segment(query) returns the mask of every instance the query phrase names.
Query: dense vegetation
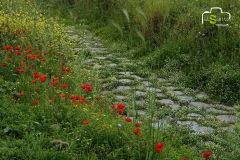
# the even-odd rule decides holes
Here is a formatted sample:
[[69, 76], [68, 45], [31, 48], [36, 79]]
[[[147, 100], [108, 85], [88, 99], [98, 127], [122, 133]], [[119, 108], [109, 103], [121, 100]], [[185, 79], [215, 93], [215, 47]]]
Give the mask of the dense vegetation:
[[[126, 49], [135, 50], [132, 55], [136, 58], [142, 57], [148, 61], [152, 61], [151, 57], [160, 58], [162, 63], [154, 63], [151, 67], [156, 68], [171, 64], [182, 65], [170, 69], [174, 71], [192, 74], [199, 71], [195, 67], [200, 62], [188, 60], [192, 54], [182, 55], [182, 50], [175, 52], [180, 44], [185, 46], [184, 50], [190, 47], [184, 43], [188, 38], [183, 38], [188, 28], [178, 25], [183, 29], [173, 49], [169, 42], [174, 40], [176, 32], [172, 33], [168, 31], [171, 27], [160, 33], [159, 27], [165, 23], [174, 25], [176, 20], [172, 19], [173, 14], [180, 18], [177, 10], [172, 13], [177, 4], [160, 1], [162, 5], [149, 4], [144, 1], [140, 2], [114, 1], [107, 0], [101, 1], [76, 1], [72, 0], [64, 1], [53, 0], [48, 2], [27, 0], [2, 0], [0, 4], [0, 127], [0, 160], [15, 159], [19, 160], [42, 159], [93, 159], [167, 159], [191, 159], [195, 160], [202, 159], [239, 159], [240, 155], [239, 144], [239, 134], [235, 133], [229, 134], [222, 133], [222, 137], [229, 140], [221, 143], [221, 148], [203, 143], [211, 138], [207, 135], [195, 135], [187, 128], [176, 126], [163, 126], [158, 129], [152, 127], [152, 119], [153, 115], [149, 114], [143, 119], [131, 118], [126, 116], [127, 108], [123, 103], [112, 104], [99, 93], [97, 70], [85, 70], [83, 63], [84, 55], [74, 56], [71, 48], [73, 44], [66, 34], [64, 26], [59, 23], [59, 17], [49, 18], [56, 16], [62, 16], [66, 18], [64, 23], [71, 24], [79, 23], [83, 18], [88, 20], [83, 22], [90, 25], [104, 36], [120, 42], [127, 40], [129, 44]], [[206, 79], [211, 77], [210, 73], [216, 75], [212, 83], [226, 72], [223, 79], [218, 83], [208, 87], [216, 87], [225, 80], [235, 87], [230, 88], [228, 94], [238, 87], [239, 83], [235, 83], [239, 74], [236, 70], [237, 62], [231, 61], [235, 65], [221, 66], [225, 60], [216, 56], [216, 60], [222, 68], [217, 72], [206, 67], [209, 72], [205, 73]], [[144, 26], [150, 17], [163, 17], [162, 21], [157, 20], [157, 25], [153, 18], [150, 26]], [[162, 13], [157, 12], [163, 4], [167, 5], [171, 4], [173, 8], [162, 7]], [[236, 102], [236, 95], [231, 94], [231, 102]], [[187, 67], [186, 62], [195, 63], [192, 68]], [[224, 33], [215, 33], [224, 39], [225, 30]], [[231, 41], [231, 46], [237, 47], [236, 41]], [[135, 12], [131, 12], [138, 6], [147, 8], [140, 8]], [[179, 64], [182, 56], [187, 59]], [[141, 45], [140, 49], [136, 51], [135, 47]], [[154, 106], [147, 106], [150, 111]], [[236, 58], [235, 51], [231, 55]], [[122, 33], [122, 39], [117, 39]], [[145, 56], [150, 53], [148, 60]], [[193, 76], [186, 80], [193, 80]], [[120, 16], [123, 20], [117, 21]], [[156, 31], [151, 27], [157, 27]], [[166, 39], [160, 39], [160, 35]], [[208, 54], [208, 58], [214, 55]], [[107, 22], [112, 19], [111, 24]], [[73, 16], [70, 20], [68, 16]], [[179, 54], [175, 58], [174, 54]], [[224, 85], [219, 89], [224, 89]]]
[[[70, 16], [73, 23], [81, 23], [90, 25], [97, 33], [111, 41], [122, 43], [126, 46], [124, 52], [131, 50], [130, 54], [134, 58], [146, 62], [146, 65], [153, 69], [160, 70], [165, 77], [169, 77], [185, 86], [206, 91], [214, 99], [230, 104], [234, 104], [239, 103], [240, 91], [240, 75], [239, 66], [240, 58], [239, 54], [240, 40], [240, 28], [239, 24], [240, 18], [240, 14], [239, 10], [240, 4], [238, 0], [229, 1], [221, 0], [207, 1], [209, 0], [193, 1], [190, 2], [186, 0], [179, 1], [177, 0], [150, 0], [146, 1], [132, 0], [128, 1], [108, 0], [87, 0], [83, 1], [79, 0], [63, 1], [55, 0], [46, 4], [44, 8], [50, 7], [52, 10], [47, 13], [60, 15], [68, 21]], [[202, 25], [201, 20], [203, 11], [209, 11], [211, 7], [221, 7], [223, 11], [231, 13], [231, 19], [228, 27], [218, 27], [215, 25], [206, 24]]]

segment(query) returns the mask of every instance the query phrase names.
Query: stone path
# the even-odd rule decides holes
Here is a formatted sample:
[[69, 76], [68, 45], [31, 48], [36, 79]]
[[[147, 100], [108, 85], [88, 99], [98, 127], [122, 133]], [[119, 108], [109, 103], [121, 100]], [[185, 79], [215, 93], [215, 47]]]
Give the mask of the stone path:
[[176, 86], [160, 75], [155, 74], [150, 71], [141, 73], [138, 69], [142, 62], [135, 61], [128, 58], [121, 53], [116, 53], [107, 48], [105, 48], [100, 39], [96, 37], [86, 30], [78, 34], [77, 35], [73, 28], [69, 28], [67, 31], [69, 35], [76, 43], [74, 50], [77, 54], [83, 54], [87, 55], [85, 61], [85, 67], [90, 70], [95, 69], [99, 70], [100, 79], [99, 80], [102, 85], [101, 90], [104, 95], [111, 98], [110, 101], [117, 103], [123, 103], [127, 104], [127, 116], [140, 119], [154, 110], [154, 118], [152, 124], [153, 126], [157, 126], [169, 123], [175, 123], [178, 125], [189, 125], [191, 129], [198, 133], [203, 133], [208, 134], [213, 133], [217, 130], [222, 130], [233, 131], [233, 124], [237, 121], [237, 117], [235, 116], [233, 107], [224, 105], [214, 102], [209, 103], [208, 96], [203, 92], [197, 92]]

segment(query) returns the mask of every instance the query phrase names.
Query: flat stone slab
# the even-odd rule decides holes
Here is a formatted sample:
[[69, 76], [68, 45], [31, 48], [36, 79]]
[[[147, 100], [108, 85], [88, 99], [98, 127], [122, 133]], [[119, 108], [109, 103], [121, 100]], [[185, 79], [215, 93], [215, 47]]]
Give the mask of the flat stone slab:
[[107, 94], [111, 92], [109, 91], [103, 91], [100, 93], [105, 94]]
[[205, 108], [206, 107], [207, 108], [212, 107], [210, 106], [212, 105], [201, 102], [191, 102], [188, 104], [192, 107], [199, 108]]
[[214, 132], [214, 129], [211, 127], [202, 126], [197, 126], [199, 127], [194, 130], [194, 131], [198, 133], [205, 133], [210, 134]]
[[198, 98], [207, 98], [208, 97], [206, 93], [202, 92], [199, 93], [195, 96]]
[[122, 83], [129, 83], [133, 81], [129, 79], [128, 79], [119, 79], [118, 81]]
[[106, 52], [108, 51], [103, 48], [96, 48], [88, 47], [89, 50], [94, 53], [101, 52]]
[[142, 83], [146, 86], [148, 86], [152, 84], [151, 82], [147, 81], [142, 81]]
[[132, 88], [129, 86], [119, 86], [115, 89], [118, 90], [130, 90]]
[[179, 100], [185, 102], [189, 102], [193, 101], [193, 97], [189, 96], [178, 96]]
[[149, 91], [155, 92], [155, 91], [159, 93], [163, 92], [159, 89], [152, 87], [146, 87], [146, 90]]
[[176, 104], [170, 99], [160, 99], [162, 100], [158, 100], [156, 101], [164, 104], [173, 104], [171, 105]]
[[113, 54], [108, 54], [107, 57], [111, 57], [109, 58], [113, 57]]
[[180, 91], [173, 91], [174, 93], [180, 96], [184, 95], [184, 92]]
[[129, 59], [125, 58], [115, 58], [118, 60], [123, 60], [124, 61], [128, 60], [131, 61]]
[[98, 56], [94, 58], [101, 60], [105, 60], [107, 57], [102, 56]]
[[85, 62], [89, 63], [93, 62], [93, 59], [88, 59], [84, 60]]
[[116, 94], [116, 99], [120, 100], [124, 100], [126, 97], [125, 96], [117, 95]]
[[79, 48], [77, 47], [72, 49], [75, 51], [79, 51], [83, 50], [83, 48]]
[[142, 106], [145, 104], [145, 101], [142, 99], [138, 100], [137, 99], [136, 104]]
[[103, 67], [102, 65], [96, 64], [92, 67], [95, 68], [99, 69]]
[[227, 113], [227, 111], [221, 110], [216, 109], [212, 107], [208, 108], [205, 110], [208, 112], [223, 113]]
[[200, 118], [204, 117], [200, 114], [194, 113], [191, 113], [187, 114], [187, 117], [194, 118]]
[[229, 126], [227, 127], [223, 127], [223, 129], [229, 132], [233, 132], [234, 131], [234, 127], [233, 126]]
[[77, 34], [76, 35], [68, 36], [72, 39], [77, 40], [79, 37]]
[[178, 121], [178, 124], [183, 125], [189, 125], [190, 128], [197, 133], [204, 133], [209, 134], [214, 132], [214, 129], [211, 127], [207, 127], [198, 125], [198, 123], [194, 121]]
[[117, 66], [117, 64], [111, 63], [108, 65], [111, 67]]
[[139, 80], [144, 79], [136, 75], [131, 75], [132, 77]]
[[174, 110], [178, 110], [181, 106], [177, 104], [170, 104], [169, 106]]
[[164, 87], [168, 90], [175, 90], [177, 88], [173, 86], [166, 86]]
[[146, 115], [146, 111], [144, 110], [136, 110], [138, 111], [134, 110], [131, 110], [131, 113], [134, 115], [138, 114], [138, 115], [142, 116]]
[[107, 51], [108, 49], [109, 48], [96, 47], [89, 47], [89, 49], [99, 51]]
[[159, 97], [163, 97], [166, 96], [162, 93], [156, 93], [156, 96]]
[[165, 119], [161, 120], [157, 122], [153, 122], [152, 124], [152, 127], [157, 128], [159, 127], [168, 125], [168, 121]]
[[145, 96], [146, 94], [146, 92], [139, 91], [135, 91], [135, 95], [138, 96]]
[[236, 123], [237, 121], [237, 117], [233, 115], [219, 115], [217, 116], [216, 117], [216, 118], [222, 121], [229, 123]]
[[81, 44], [89, 46], [90, 45], [92, 44], [88, 42], [84, 42]]
[[136, 112], [140, 115], [146, 115], [146, 112], [143, 110], [139, 110]]
[[125, 75], [130, 75], [134, 73], [132, 72], [117, 72], [120, 74]]

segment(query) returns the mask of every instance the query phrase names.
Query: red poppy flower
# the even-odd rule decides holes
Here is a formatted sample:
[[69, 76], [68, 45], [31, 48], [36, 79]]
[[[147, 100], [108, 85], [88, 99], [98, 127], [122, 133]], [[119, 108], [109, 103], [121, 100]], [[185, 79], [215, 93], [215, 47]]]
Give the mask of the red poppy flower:
[[165, 142], [159, 142], [161, 143], [156, 143], [155, 147], [156, 145], [156, 148], [163, 148], [165, 144], [163, 143]]
[[66, 96], [66, 94], [62, 93], [60, 95], [61, 98], [65, 98]]
[[41, 82], [45, 82], [47, 77], [46, 75], [39, 75], [39, 78]]
[[89, 122], [88, 120], [83, 120], [83, 124], [85, 125], [90, 123]]
[[35, 92], [36, 91], [40, 90], [40, 88], [35, 88]]
[[91, 84], [84, 84], [80, 87], [83, 89], [87, 92], [89, 92], [93, 91], [92, 88]]
[[139, 122], [135, 124], [136, 127], [140, 127], [141, 126], [141, 122], [140, 124]]
[[189, 159], [185, 157], [184, 159], [183, 157], [183, 160], [187, 160]]
[[85, 97], [75, 96], [75, 98], [76, 100], [85, 101], [86, 98]]
[[33, 84], [37, 83], [37, 80], [32, 80], [32, 82]]
[[39, 58], [40, 54], [35, 54], [30, 58], [33, 60], [35, 60]]
[[63, 84], [60, 86], [64, 89], [68, 87], [68, 85], [67, 84]]
[[11, 58], [10, 59], [9, 57], [5, 59], [9, 62], [11, 61]]
[[64, 66], [65, 64], [65, 62], [63, 62], [62, 61], [61, 66]]
[[23, 53], [21, 51], [17, 51], [16, 53], [15, 51], [15, 55], [21, 55]]
[[6, 67], [6, 63], [2, 63], [1, 65], [2, 67]]
[[38, 72], [33, 72], [33, 77], [35, 78], [39, 78], [39, 76]]
[[120, 109], [124, 109], [125, 107], [125, 105], [120, 103], [121, 104], [117, 104], [118, 108]]
[[43, 55], [46, 56], [47, 54], [48, 53], [44, 52]]
[[16, 30], [16, 34], [20, 34], [22, 32], [20, 30]]
[[132, 122], [132, 119], [128, 117], [124, 119], [126, 120], [124, 121], [128, 122]]
[[15, 45], [14, 50], [20, 51], [18, 50], [21, 50], [20, 46], [16, 46]]
[[38, 101], [32, 101], [32, 105], [38, 105], [39, 104]]
[[85, 101], [81, 101], [81, 105], [84, 106], [86, 104]]
[[116, 109], [116, 106], [114, 105], [111, 106], [112, 109]]
[[75, 99], [77, 97], [73, 95], [70, 95], [69, 98], [71, 100]]
[[56, 77], [52, 79], [55, 81], [58, 81], [60, 79]]
[[24, 92], [19, 92], [19, 96], [24, 96]]
[[26, 67], [26, 62], [25, 61], [21, 61], [20, 64], [22, 67]]
[[[25, 51], [27, 52], [25, 53], [30, 53], [32, 51], [29, 49]], [[29, 57], [28, 56], [28, 58], [29, 58]]]
[[136, 135], [142, 136], [142, 132], [141, 132], [140, 128], [137, 128], [133, 130], [133, 133]]
[[159, 153], [163, 152], [162, 151], [162, 148], [156, 148], [156, 152]]
[[202, 154], [206, 159], [207, 160], [208, 160], [208, 157], [212, 155], [212, 152], [203, 152]]
[[13, 50], [13, 47], [11, 46], [5, 46], [5, 50]]
[[18, 69], [16, 70], [20, 73], [24, 73], [25, 71], [22, 69]]
[[45, 63], [46, 61], [46, 59], [45, 58], [41, 58], [41, 61]]
[[50, 102], [54, 102], [54, 98], [50, 98], [49, 100]]
[[159, 142], [161, 143], [156, 143], [155, 147], [156, 151], [156, 152], [161, 153], [162, 151], [162, 149], [164, 146], [165, 145], [164, 142]]
[[53, 88], [54, 87], [58, 84], [58, 81], [53, 81], [55, 82], [51, 82], [50, 84]]
[[125, 111], [123, 109], [119, 109], [118, 108], [117, 113], [121, 114]]
[[72, 103], [75, 105], [78, 105], [78, 102], [76, 101]]
[[62, 52], [61, 55], [61, 56], [65, 56]]

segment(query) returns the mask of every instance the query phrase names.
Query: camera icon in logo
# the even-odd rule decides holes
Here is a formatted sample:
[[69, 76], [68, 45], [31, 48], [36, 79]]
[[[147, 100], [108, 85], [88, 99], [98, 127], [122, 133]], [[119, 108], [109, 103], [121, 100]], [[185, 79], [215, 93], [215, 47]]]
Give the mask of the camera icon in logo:
[[211, 11], [206, 11], [202, 13], [202, 24], [207, 24], [219, 26], [228, 26], [228, 20], [229, 22], [231, 18], [231, 14], [228, 12], [222, 12], [222, 8], [218, 7], [213, 7], [209, 10]]

